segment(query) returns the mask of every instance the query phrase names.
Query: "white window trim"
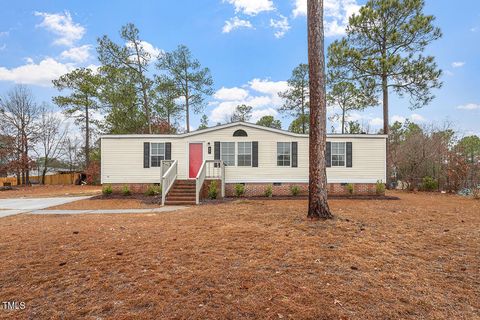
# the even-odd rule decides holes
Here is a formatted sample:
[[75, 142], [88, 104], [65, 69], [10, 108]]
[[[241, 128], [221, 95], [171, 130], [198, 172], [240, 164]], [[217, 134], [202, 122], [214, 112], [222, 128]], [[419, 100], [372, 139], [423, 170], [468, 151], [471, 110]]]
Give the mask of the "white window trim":
[[[236, 158], [236, 166], [239, 167], [252, 167], [253, 163], [253, 143], [250, 141], [240, 141], [236, 143], [236, 149], [237, 153]], [[239, 148], [239, 144], [242, 143], [249, 143], [250, 145], [250, 165], [244, 165], [240, 166], [238, 163], [238, 156], [240, 156]], [[249, 155], [247, 154], [241, 154], [244, 155]]]
[[[292, 142], [284, 141], [277, 141], [276, 144], [276, 149], [277, 149], [275, 162], [276, 162], [277, 167], [284, 168], [292, 167], [292, 162], [293, 158], [292, 151]], [[290, 147], [290, 159], [289, 164], [287, 167], [286, 165], [282, 166], [278, 165], [278, 143], [288, 143]]]
[[151, 142], [150, 145], [150, 149], [149, 166], [151, 168], [157, 168], [161, 166], [159, 163], [159, 166], [152, 166], [152, 157], [155, 156], [162, 156], [162, 154], [153, 155], [153, 151], [152, 153], [153, 148], [153, 144], [162, 144], [164, 145], [163, 150], [163, 157], [165, 161], [166, 151], [166, 143], [164, 142]]
[[[341, 142], [336, 141], [338, 142], [331, 142], [331, 150], [330, 159], [331, 167], [340, 168], [345, 168], [346, 166], [347, 160], [346, 147], [347, 143], [345, 142], [339, 141]], [[333, 145], [334, 143], [339, 144], [339, 143], [343, 143], [344, 147], [343, 153], [344, 159], [344, 165], [333, 165]], [[334, 154], [337, 155], [342, 155], [340, 154]]]
[[221, 141], [220, 144], [220, 160], [222, 160], [223, 162], [222, 155], [222, 148], [223, 150], [222, 144], [225, 143], [233, 143], [233, 148], [234, 164], [232, 165], [227, 165], [231, 167], [234, 166], [234, 167], [237, 166], [237, 147], [235, 142], [231, 141]]

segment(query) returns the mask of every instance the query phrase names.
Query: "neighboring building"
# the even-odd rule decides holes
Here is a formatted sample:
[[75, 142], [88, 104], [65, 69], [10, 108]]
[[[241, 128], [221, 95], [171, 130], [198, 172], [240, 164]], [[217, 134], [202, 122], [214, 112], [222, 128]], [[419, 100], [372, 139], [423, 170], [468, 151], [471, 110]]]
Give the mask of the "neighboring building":
[[[193, 185], [195, 185], [197, 204], [205, 189], [204, 180], [217, 179], [224, 182], [226, 196], [233, 196], [235, 184], [245, 184], [246, 196], [263, 195], [266, 187], [272, 185], [274, 195], [289, 195], [291, 186], [297, 184], [305, 193], [308, 189], [309, 163], [309, 136], [242, 122], [237, 122], [173, 136], [168, 134], [105, 135], [101, 137], [101, 182], [116, 187], [130, 185], [133, 190], [143, 190], [150, 184], [163, 184], [164, 192], [168, 203], [170, 187], [174, 186], [174, 195], [170, 196], [170, 203], [191, 202]], [[327, 134], [327, 178], [330, 193], [346, 193], [346, 184], [353, 184], [355, 194], [368, 194], [375, 193], [376, 181], [386, 181], [386, 135], [350, 134]], [[172, 163], [176, 167], [167, 172], [168, 168]], [[162, 160], [173, 160], [163, 162], [164, 168], [160, 167]], [[162, 182], [161, 175], [167, 180]]]

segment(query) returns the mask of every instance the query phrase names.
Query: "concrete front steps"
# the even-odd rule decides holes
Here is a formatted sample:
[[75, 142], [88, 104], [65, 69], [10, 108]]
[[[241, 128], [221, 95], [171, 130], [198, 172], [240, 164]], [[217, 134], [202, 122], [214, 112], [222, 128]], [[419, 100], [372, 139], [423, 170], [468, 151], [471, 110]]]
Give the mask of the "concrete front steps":
[[174, 184], [168, 193], [165, 200], [165, 205], [196, 205], [196, 180], [176, 180]]

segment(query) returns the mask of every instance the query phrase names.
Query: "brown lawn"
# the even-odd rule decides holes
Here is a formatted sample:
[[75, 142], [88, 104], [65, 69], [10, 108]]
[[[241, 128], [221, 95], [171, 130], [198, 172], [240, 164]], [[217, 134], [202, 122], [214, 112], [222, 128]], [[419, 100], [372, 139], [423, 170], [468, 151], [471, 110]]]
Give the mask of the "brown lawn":
[[145, 199], [138, 199], [133, 196], [128, 198], [122, 197], [123, 198], [118, 197], [110, 199], [99, 196], [99, 198], [93, 198], [71, 202], [66, 204], [55, 206], [48, 208], [48, 210], [77, 210], [114, 209], [142, 209], [157, 208], [161, 207], [161, 203], [154, 203], [155, 200], [161, 202], [161, 199], [144, 196], [139, 197]]
[[17, 187], [16, 186], [11, 190], [0, 191], [0, 199], [5, 198], [13, 198], [26, 197], [30, 198], [39, 197], [46, 197], [69, 196], [76, 196], [95, 195], [101, 193], [102, 187], [100, 186], [94, 186], [86, 185], [82, 186], [72, 185], [34, 185], [27, 187], [23, 186]]
[[306, 200], [253, 201], [249, 200], [199, 206], [172, 213], [137, 215], [19, 215], [0, 219], [0, 301], [26, 301], [26, 309], [22, 311], [0, 311], [0, 317], [41, 319], [46, 318], [130, 319], [135, 318], [167, 319], [480, 319], [480, 202], [451, 195], [394, 193], [402, 200], [331, 200], [331, 206], [336, 215], [335, 221], [306, 221]]

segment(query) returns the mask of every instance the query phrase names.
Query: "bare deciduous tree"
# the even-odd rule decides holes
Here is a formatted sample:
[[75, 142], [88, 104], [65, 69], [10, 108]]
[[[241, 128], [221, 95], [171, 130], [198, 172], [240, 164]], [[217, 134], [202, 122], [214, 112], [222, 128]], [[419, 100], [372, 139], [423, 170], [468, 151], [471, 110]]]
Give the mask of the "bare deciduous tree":
[[71, 173], [73, 171], [79, 168], [79, 164], [81, 161], [81, 147], [82, 143], [78, 138], [74, 137], [66, 137], [63, 144], [63, 148], [62, 157], [67, 164], [68, 164], [68, 168]]
[[65, 137], [67, 132], [67, 128], [65, 125], [63, 120], [56, 114], [48, 110], [46, 106], [42, 106], [39, 118], [37, 124], [36, 143], [34, 150], [37, 155], [39, 161], [37, 161], [38, 168], [41, 173], [41, 183], [45, 185], [45, 177], [50, 167], [51, 162], [61, 156], [63, 149], [63, 145], [65, 142]]
[[17, 173], [17, 182], [26, 185], [30, 185], [29, 176], [29, 172], [33, 165], [29, 155], [30, 148], [32, 145], [35, 132], [35, 121], [39, 113], [39, 109], [30, 90], [26, 86], [18, 85], [8, 92], [4, 98], [0, 99], [0, 129], [4, 134], [15, 137], [16, 141], [16, 153], [15, 170]]

